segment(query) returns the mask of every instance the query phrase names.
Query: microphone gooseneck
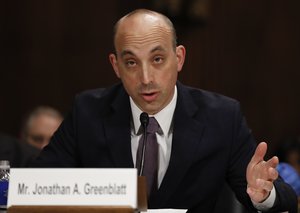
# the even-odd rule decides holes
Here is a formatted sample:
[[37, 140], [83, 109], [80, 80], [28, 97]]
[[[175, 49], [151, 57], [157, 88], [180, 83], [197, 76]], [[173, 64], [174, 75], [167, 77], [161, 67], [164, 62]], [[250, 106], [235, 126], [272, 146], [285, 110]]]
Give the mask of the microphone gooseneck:
[[142, 143], [143, 143], [142, 146], [142, 152], [140, 161], [139, 176], [142, 176], [144, 168], [145, 152], [146, 148], [147, 132], [147, 127], [149, 123], [149, 116], [146, 112], [142, 112], [140, 115], [140, 120], [142, 127], [143, 125], [144, 137]]

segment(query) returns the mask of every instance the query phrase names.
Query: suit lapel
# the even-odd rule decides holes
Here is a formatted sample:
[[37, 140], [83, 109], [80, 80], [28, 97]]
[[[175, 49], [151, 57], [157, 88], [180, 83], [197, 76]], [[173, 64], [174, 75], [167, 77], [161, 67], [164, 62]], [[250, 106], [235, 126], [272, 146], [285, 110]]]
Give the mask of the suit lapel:
[[123, 87], [119, 91], [111, 105], [111, 110], [110, 114], [107, 118], [104, 125], [108, 145], [110, 148], [111, 155], [114, 162], [114, 166], [120, 168], [133, 168], [134, 166], [132, 158], [131, 149], [131, 134], [130, 130], [131, 114], [129, 98]]
[[[199, 108], [194, 102], [191, 96], [181, 84], [177, 84], [178, 91], [178, 95], [177, 104], [174, 115], [173, 136], [172, 145], [171, 156], [168, 168], [160, 187], [158, 193], [151, 198], [150, 204], [154, 206], [159, 206], [163, 205], [167, 201], [169, 197], [173, 195], [177, 187], [186, 173], [190, 167], [192, 163], [195, 150], [201, 140], [201, 136], [204, 128], [204, 118], [203, 114], [199, 113]], [[198, 117], [196, 119], [196, 112]]]

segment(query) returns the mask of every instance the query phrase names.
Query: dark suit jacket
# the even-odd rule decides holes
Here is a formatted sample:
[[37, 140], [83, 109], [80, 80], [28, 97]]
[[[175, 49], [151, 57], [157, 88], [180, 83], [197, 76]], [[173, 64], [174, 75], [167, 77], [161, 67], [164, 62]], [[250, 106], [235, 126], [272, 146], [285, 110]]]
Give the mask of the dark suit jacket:
[[[177, 103], [173, 120], [173, 140], [169, 166], [157, 194], [153, 195], [149, 201], [149, 208], [182, 208], [187, 209], [191, 212], [212, 212], [219, 192], [226, 180], [232, 188], [240, 201], [249, 208], [254, 209], [246, 192], [246, 182], [245, 177], [247, 165], [255, 150], [255, 143], [250, 131], [241, 113], [238, 102], [227, 97], [201, 90], [189, 88], [177, 82], [178, 94]], [[44, 149], [35, 166], [46, 167], [79, 167], [112, 168], [134, 168], [131, 151], [131, 139], [130, 132], [131, 112], [129, 98], [122, 85], [122, 83], [107, 89], [99, 89], [82, 93], [76, 97], [72, 113], [66, 118], [52, 139], [49, 145]], [[277, 199], [274, 209], [278, 210], [296, 204], [296, 197], [290, 188], [280, 181], [276, 181]]]
[[13, 167], [26, 167], [38, 156], [40, 151], [34, 147], [28, 144], [20, 142], [20, 141], [15, 138], [0, 133], [0, 160], [7, 160], [10, 162], [10, 166]]

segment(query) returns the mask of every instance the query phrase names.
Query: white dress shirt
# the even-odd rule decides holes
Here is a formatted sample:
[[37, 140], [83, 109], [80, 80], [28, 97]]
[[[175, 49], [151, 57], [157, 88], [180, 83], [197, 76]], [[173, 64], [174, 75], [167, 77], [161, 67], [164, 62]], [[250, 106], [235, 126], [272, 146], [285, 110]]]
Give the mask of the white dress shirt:
[[[170, 103], [163, 109], [155, 115], [148, 115], [151, 117], [155, 117], [160, 127], [160, 131], [156, 134], [159, 147], [159, 158], [158, 179], [158, 185], [159, 187], [168, 167], [171, 153], [172, 143], [173, 129], [172, 125], [173, 115], [175, 110], [177, 98], [177, 89], [175, 85], [175, 89], [173, 97]], [[137, 106], [134, 102], [130, 96], [130, 101], [133, 119], [133, 125], [131, 129], [131, 139], [132, 157], [135, 166], [136, 164], [136, 155], [140, 139], [142, 135], [143, 131], [140, 131], [141, 124], [139, 119], [142, 112]]]

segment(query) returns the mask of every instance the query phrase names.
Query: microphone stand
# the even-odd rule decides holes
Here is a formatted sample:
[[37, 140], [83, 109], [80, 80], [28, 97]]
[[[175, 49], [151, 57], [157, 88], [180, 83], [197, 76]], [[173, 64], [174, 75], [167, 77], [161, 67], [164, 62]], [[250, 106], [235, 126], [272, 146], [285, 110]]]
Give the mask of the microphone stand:
[[143, 112], [142, 114], [141, 112], [140, 119], [141, 125], [143, 126], [144, 136], [142, 143], [142, 154], [140, 164], [139, 172], [139, 176], [142, 176], [144, 168], [145, 154], [146, 147], [147, 133], [147, 128], [149, 121], [149, 117], [147, 113]]
[[148, 200], [147, 195], [147, 190], [146, 177], [141, 175], [143, 175], [145, 156], [146, 147], [147, 133], [147, 128], [149, 121], [149, 117], [147, 113], [143, 112], [142, 114], [141, 112], [140, 119], [141, 125], [143, 126], [144, 136], [142, 143], [142, 150], [139, 168], [138, 181], [138, 213], [140, 213], [140, 211], [147, 211], [148, 207], [147, 200]]

